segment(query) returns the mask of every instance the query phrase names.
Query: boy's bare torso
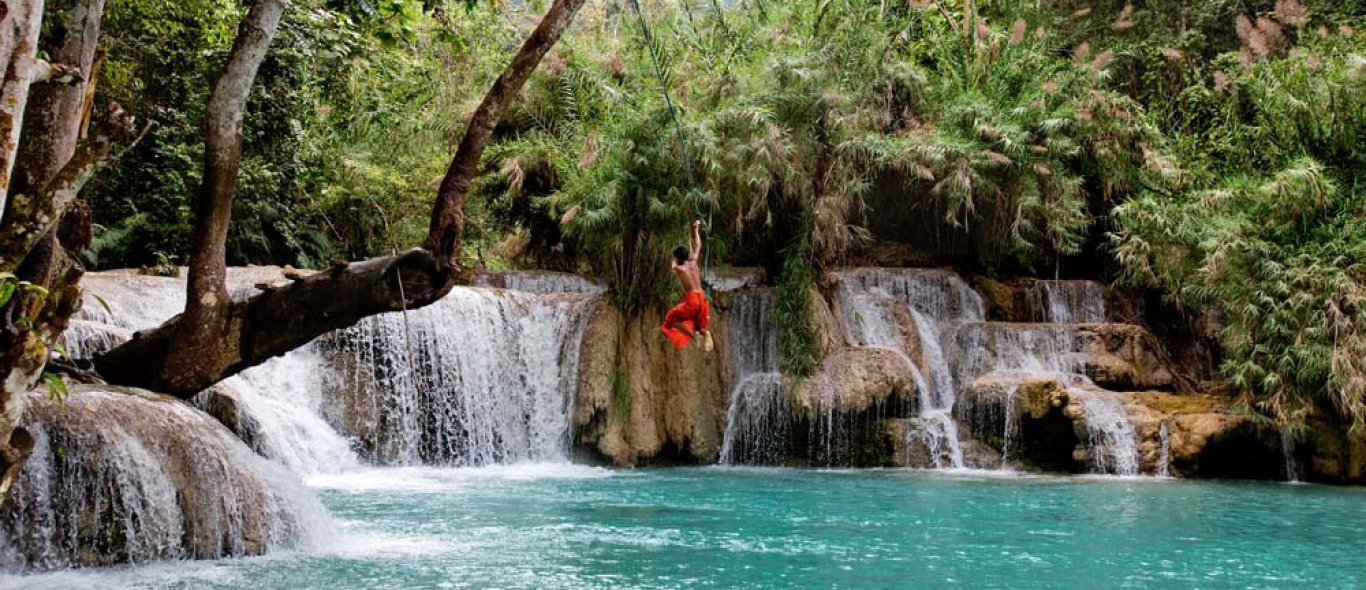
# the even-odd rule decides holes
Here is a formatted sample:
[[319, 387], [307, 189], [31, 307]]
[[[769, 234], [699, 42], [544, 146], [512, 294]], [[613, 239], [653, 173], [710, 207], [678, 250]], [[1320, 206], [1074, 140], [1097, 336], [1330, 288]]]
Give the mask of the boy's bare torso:
[[673, 263], [672, 268], [673, 272], [677, 275], [683, 287], [685, 292], [701, 290], [701, 283], [700, 270], [695, 259], [691, 259], [681, 264]]

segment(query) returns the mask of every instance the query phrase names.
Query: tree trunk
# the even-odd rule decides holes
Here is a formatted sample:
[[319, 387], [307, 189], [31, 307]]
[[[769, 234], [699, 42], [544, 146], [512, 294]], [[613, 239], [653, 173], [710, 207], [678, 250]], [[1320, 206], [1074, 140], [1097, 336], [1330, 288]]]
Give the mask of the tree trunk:
[[[556, 43], [584, 0], [556, 0], [493, 85], [473, 115], [438, 191], [425, 248], [347, 265], [339, 265], [279, 288], [271, 288], [242, 301], [230, 301], [226, 290], [224, 241], [241, 142], [226, 146], [237, 151], [206, 154], [206, 173], [221, 174], [211, 179], [207, 175], [199, 207], [186, 312], [149, 331], [138, 333], [133, 339], [96, 359], [96, 370], [111, 383], [143, 387], [187, 398], [216, 382], [296, 348], [328, 332], [348, 327], [373, 314], [423, 307], [445, 296], [456, 283], [464, 203], [484, 150], [500, 118], [548, 50]], [[231, 163], [232, 175], [225, 175], [226, 164]], [[244, 98], [248, 87], [236, 87]]]
[[546, 53], [553, 47], [585, 0], [556, 0], [506, 68], [494, 83], [471, 118], [458, 149], [439, 188], [433, 208], [428, 235], [422, 247], [433, 252], [445, 268], [458, 269], [460, 251], [460, 240], [464, 225], [463, 206], [472, 182], [477, 174], [484, 150], [505, 109], [514, 99]]
[[[0, 269], [48, 289], [45, 297], [24, 293], [15, 296], [1, 313], [4, 318], [0, 330], [0, 348], [5, 349], [0, 369], [4, 376], [0, 391], [0, 472], [0, 501], [4, 498], [32, 446], [32, 439], [19, 426], [28, 393], [41, 378], [49, 353], [80, 304], [79, 280], [85, 269], [67, 253], [57, 237], [57, 224], [93, 172], [108, 156], [112, 136], [103, 132], [93, 141], [78, 145], [87, 89], [93, 84], [89, 74], [99, 37], [104, 0], [58, 0], [48, 6], [49, 20], [41, 49], [58, 66], [35, 61], [29, 64], [27, 98], [16, 106], [23, 111], [19, 121], [0, 114], [0, 123], [22, 127], [22, 142], [14, 150], [12, 182], [7, 185], [4, 219], [0, 220]], [[35, 316], [30, 326], [16, 326], [15, 315], [26, 309]], [[18, 80], [10, 75], [18, 71], [12, 58], [6, 69], [5, 92]]]
[[[267, 53], [286, 5], [284, 0], [258, 0], [243, 19], [227, 61], [210, 97], [206, 113], [203, 181], [195, 205], [196, 220], [189, 263], [186, 308], [177, 327], [175, 339], [179, 344], [175, 357], [195, 358], [201, 355], [236, 356], [229, 343], [221, 339], [233, 321], [226, 283], [226, 242], [242, 149], [242, 123], [247, 100], [257, 72]], [[177, 364], [163, 379], [193, 382], [209, 378], [210, 365], [191, 362]]]
[[43, 0], [6, 0], [0, 8], [0, 68], [3, 77], [0, 81], [0, 215], [5, 210], [8, 199], [10, 180], [17, 156], [19, 139], [30, 87], [38, 61], [36, 55], [43, 12]]

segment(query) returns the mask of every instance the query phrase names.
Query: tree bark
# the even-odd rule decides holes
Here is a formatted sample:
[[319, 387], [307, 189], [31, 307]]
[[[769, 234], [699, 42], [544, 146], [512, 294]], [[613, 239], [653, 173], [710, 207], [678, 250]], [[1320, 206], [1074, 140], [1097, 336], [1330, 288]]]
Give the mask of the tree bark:
[[[223, 158], [206, 167], [205, 189], [199, 206], [186, 312], [108, 352], [94, 361], [98, 372], [111, 383], [147, 388], [186, 398], [223, 379], [308, 343], [320, 335], [350, 326], [370, 315], [425, 306], [444, 297], [457, 282], [460, 237], [463, 230], [462, 208], [484, 150], [500, 118], [545, 54], [558, 40], [585, 0], [556, 0], [493, 85], [473, 115], [438, 191], [426, 246], [397, 255], [337, 266], [279, 288], [269, 288], [243, 301], [230, 301], [226, 290], [224, 241], [241, 142], [226, 146], [236, 151], [206, 154], [206, 158]], [[244, 96], [249, 87], [232, 86]], [[221, 173], [210, 181], [206, 173]], [[232, 175], [220, 174], [227, 170], [230, 162]]]
[[43, 0], [6, 0], [2, 6], [4, 11], [0, 16], [0, 73], [4, 74], [0, 82], [0, 215], [5, 210], [9, 195], [10, 176], [14, 168], [28, 95], [34, 72], [38, 67], [37, 50], [44, 5]]
[[428, 235], [422, 247], [434, 252], [445, 268], [458, 269], [461, 239], [464, 225], [463, 206], [478, 169], [485, 148], [506, 107], [511, 103], [547, 52], [552, 48], [585, 0], [556, 0], [546, 14], [490, 89], [471, 118], [458, 149], [438, 190], [431, 217]]
[[[46, 167], [53, 163], [60, 165], [59, 170], [27, 170], [29, 160], [23, 160], [17, 170], [15, 188], [35, 182], [43, 188], [15, 191], [7, 214], [0, 226], [0, 271], [12, 272], [27, 259], [31, 251], [43, 237], [53, 232], [86, 184], [101, 167], [116, 157], [113, 151], [115, 141], [132, 132], [132, 120], [114, 103], [105, 118], [99, 121], [95, 131], [86, 140], [75, 145], [82, 114], [82, 103], [74, 103], [66, 116], [75, 121], [69, 143], [54, 141], [44, 135], [42, 141], [50, 148], [33, 159]], [[47, 159], [57, 154], [61, 159]], [[77, 248], [85, 245], [69, 245]]]
[[[38, 192], [62, 169], [75, 152], [80, 130], [85, 90], [94, 83], [74, 84], [61, 80], [50, 80], [33, 84], [30, 90], [29, 105], [25, 112], [22, 136], [10, 194]], [[105, 0], [51, 0], [47, 6], [48, 34], [41, 42], [51, 61], [72, 68], [74, 75], [88, 81], [97, 46]]]
[[256, 75], [272, 41], [286, 5], [285, 0], [258, 0], [243, 19], [225, 65], [210, 96], [206, 110], [204, 168], [200, 190], [194, 205], [196, 219], [188, 268], [187, 303], [180, 321], [175, 324], [174, 339], [180, 346], [167, 351], [169, 363], [155, 382], [180, 383], [210, 379], [214, 371], [211, 364], [192, 362], [196, 358], [214, 356], [236, 356], [231, 343], [222, 339], [234, 323], [226, 282], [226, 242], [242, 149], [242, 124], [247, 101]]
[[[104, 0], [57, 0], [47, 5], [47, 30], [41, 41], [41, 50], [53, 63], [32, 59], [26, 66], [16, 67], [13, 57], [5, 70], [6, 102], [11, 90], [26, 82], [25, 99], [13, 106], [23, 111], [17, 120], [7, 112], [0, 115], [0, 140], [13, 137], [14, 126], [22, 127], [22, 143], [2, 153], [15, 156], [3, 166], [7, 180], [12, 165], [13, 181], [6, 184], [4, 216], [0, 223], [0, 268], [47, 289], [46, 296], [18, 293], [0, 313], [0, 349], [4, 350], [0, 368], [3, 379], [0, 391], [0, 469], [0, 498], [2, 502], [34, 441], [18, 425], [29, 393], [44, 371], [50, 351], [81, 303], [79, 280], [85, 269], [65, 251], [57, 236], [57, 223], [97, 168], [107, 159], [114, 134], [106, 125], [95, 140], [78, 145], [86, 92], [92, 85], [90, 71], [100, 34]], [[34, 315], [30, 325], [16, 325], [15, 317], [21, 310]], [[105, 121], [118, 127], [131, 122], [118, 115]]]

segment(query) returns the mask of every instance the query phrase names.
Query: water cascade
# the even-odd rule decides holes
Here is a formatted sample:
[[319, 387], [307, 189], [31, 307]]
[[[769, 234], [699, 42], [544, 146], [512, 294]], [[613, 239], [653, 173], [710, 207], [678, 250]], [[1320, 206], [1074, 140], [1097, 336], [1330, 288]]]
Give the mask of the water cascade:
[[[238, 430], [257, 451], [304, 475], [359, 466], [356, 449], [371, 462], [407, 464], [428, 463], [475, 465], [515, 461], [567, 461], [570, 405], [577, 382], [578, 346], [601, 285], [567, 273], [481, 273], [476, 283], [528, 289], [456, 288], [444, 300], [422, 309], [372, 317], [229, 379], [199, 398], [205, 408], [229, 398]], [[119, 272], [87, 274], [87, 302], [65, 342], [72, 357], [82, 358], [114, 346], [137, 330], [155, 326], [183, 309], [184, 280]], [[284, 280], [276, 268], [233, 268], [228, 277], [234, 296], [242, 296], [258, 283]]]
[[[347, 440], [322, 418], [320, 411], [327, 361], [315, 342], [228, 379], [196, 399], [201, 407], [222, 402], [224, 397], [231, 403], [231, 414], [242, 427], [237, 431], [260, 454], [283, 463], [294, 472], [305, 475], [357, 466], [358, 461]], [[124, 342], [136, 331], [155, 327], [183, 310], [186, 288], [183, 279], [140, 275], [125, 271], [88, 273], [83, 281], [85, 288], [85, 303], [63, 338], [69, 356], [82, 360]], [[256, 283], [284, 280], [278, 269], [263, 267], [229, 268], [228, 278], [234, 296], [241, 297]]]
[[1005, 393], [1002, 438], [1001, 469], [1008, 469], [1012, 442], [1016, 441], [1020, 436], [1020, 420], [1017, 414], [1019, 384], [1015, 383], [1010, 386]]
[[[905, 358], [918, 389], [919, 415], [922, 421], [921, 435], [936, 468], [962, 468], [964, 464], [957, 424], [952, 415], [957, 393], [952, 366], [944, 349], [944, 342], [951, 342], [959, 328], [967, 322], [981, 322], [985, 316], [982, 298], [957, 275], [947, 271], [914, 269], [900, 270], [858, 269], [837, 273], [840, 284], [839, 305], [848, 341], [858, 346], [888, 348], [897, 351]], [[912, 358], [910, 342], [919, 351], [919, 363]], [[907, 321], [914, 326], [912, 330], [905, 329]]]
[[1084, 402], [1084, 420], [1089, 439], [1087, 443], [1093, 472], [1125, 476], [1139, 475], [1139, 455], [1135, 430], [1120, 400], [1108, 394], [1099, 392], [1088, 392]]
[[748, 289], [730, 294], [730, 305], [725, 315], [727, 347], [736, 376], [727, 413], [719, 460], [724, 464], [781, 464], [790, 446], [790, 426], [789, 413], [782, 395], [782, 379], [778, 362], [778, 336], [773, 317], [774, 295], [772, 289]]
[[1160, 449], [1158, 463], [1155, 475], [1158, 477], [1170, 477], [1170, 463], [1171, 459], [1170, 450], [1170, 422], [1164, 420], [1159, 427]]
[[179, 400], [140, 391], [76, 385], [65, 404], [36, 398], [30, 407], [28, 427], [35, 437], [36, 446], [0, 516], [0, 562], [6, 569], [41, 570], [75, 566], [185, 558], [209, 558], [263, 553], [269, 549], [315, 542], [330, 531], [330, 520], [310, 490], [276, 464], [259, 457], [216, 421]]
[[1029, 296], [1034, 299], [1034, 307], [1042, 322], [1063, 324], [1078, 323], [1098, 323], [1106, 321], [1106, 308], [1104, 296], [1104, 289], [1098, 282], [1077, 280], [1062, 281], [1039, 280], [1034, 283]]
[[1284, 425], [1279, 428], [1281, 446], [1284, 458], [1284, 468], [1286, 480], [1290, 482], [1300, 482], [1298, 465], [1295, 457], [1296, 449], [1293, 433], [1289, 427]]
[[437, 464], [470, 465], [532, 461], [568, 461], [571, 403], [577, 386], [579, 346], [597, 296], [577, 293], [542, 294], [496, 289], [457, 288], [441, 301], [422, 309], [367, 318], [352, 328], [327, 336], [322, 344], [335, 366], [325, 413], [347, 433], [356, 438], [370, 461], [389, 464]]

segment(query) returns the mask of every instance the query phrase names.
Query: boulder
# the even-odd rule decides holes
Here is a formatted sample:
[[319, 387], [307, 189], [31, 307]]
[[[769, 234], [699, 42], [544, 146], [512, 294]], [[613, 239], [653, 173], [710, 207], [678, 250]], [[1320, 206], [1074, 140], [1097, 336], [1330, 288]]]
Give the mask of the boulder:
[[50, 401], [36, 391], [25, 420], [35, 440], [33, 453], [0, 515], [0, 528], [13, 545], [2, 555], [9, 569], [37, 570], [165, 559], [208, 558], [258, 554], [318, 538], [329, 530], [329, 519], [311, 492], [279, 466], [262, 459], [214, 419], [178, 399], [133, 389], [74, 385], [65, 403]]
[[866, 412], [879, 406], [898, 405], [901, 412], [915, 412], [914, 403], [917, 386], [907, 359], [896, 351], [875, 348], [845, 347], [826, 357], [816, 374], [799, 382], [789, 393], [789, 406], [794, 414], [809, 418], [823, 413], [848, 414]]

